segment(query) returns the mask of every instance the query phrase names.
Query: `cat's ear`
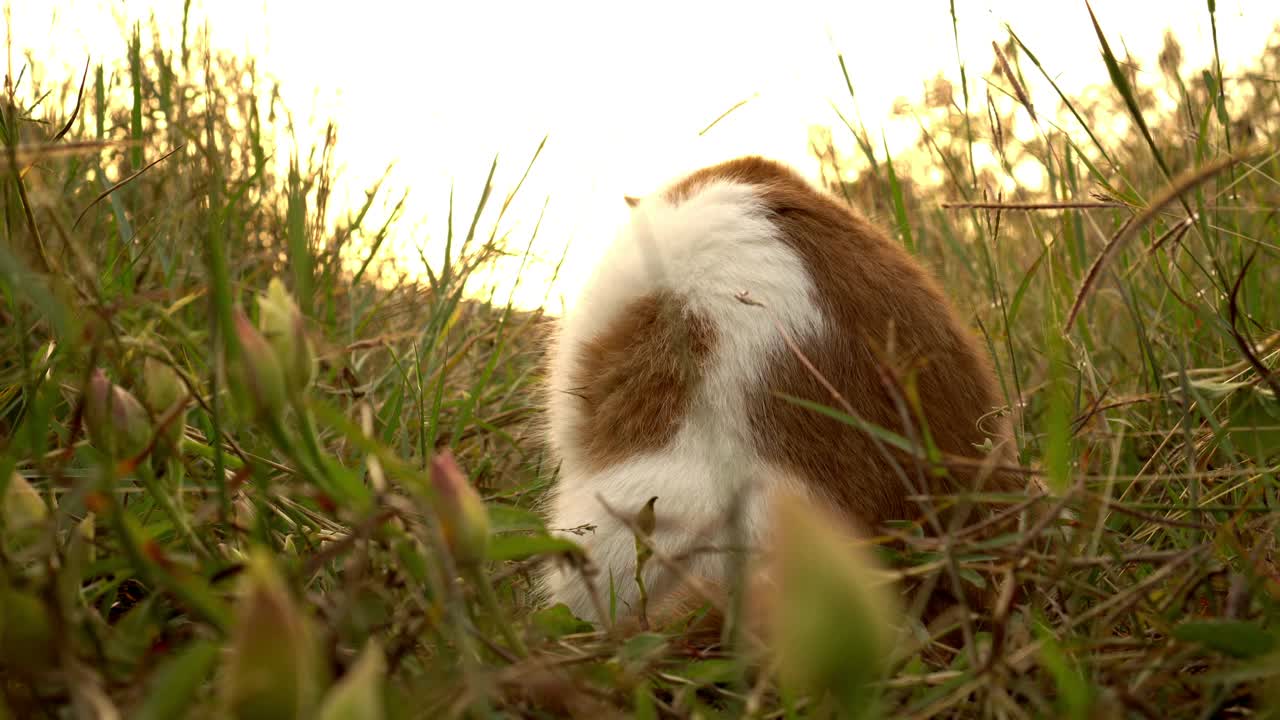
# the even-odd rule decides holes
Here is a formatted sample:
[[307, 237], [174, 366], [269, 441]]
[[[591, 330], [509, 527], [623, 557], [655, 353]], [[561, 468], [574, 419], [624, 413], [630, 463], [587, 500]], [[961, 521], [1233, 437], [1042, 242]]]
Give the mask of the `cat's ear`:
[[637, 206], [640, 202], [640, 198], [629, 196], [624, 196], [624, 199], [629, 207], [633, 208]]

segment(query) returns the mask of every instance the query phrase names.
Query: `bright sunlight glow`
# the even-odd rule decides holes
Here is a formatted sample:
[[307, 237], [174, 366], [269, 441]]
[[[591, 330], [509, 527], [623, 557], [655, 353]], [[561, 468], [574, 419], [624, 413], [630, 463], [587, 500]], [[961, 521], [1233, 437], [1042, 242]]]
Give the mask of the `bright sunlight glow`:
[[[546, 203], [534, 254], [513, 296], [517, 306], [560, 312], [626, 214], [623, 194], [643, 194], [666, 180], [701, 165], [752, 152], [775, 157], [816, 178], [819, 164], [809, 151], [809, 127], [831, 126], [838, 147], [853, 146], [832, 107], [866, 125], [872, 136], [896, 152], [916, 136], [911, 116], [892, 118], [895, 100], [918, 103], [927, 81], [939, 74], [958, 84], [960, 61], [969, 67], [970, 91], [982, 103], [987, 89], [973, 80], [992, 67], [992, 42], [1005, 43], [1007, 22], [1069, 94], [1107, 79], [1085, 3], [957, 0], [958, 49], [947, 1], [872, 3], [826, 0], [760, 3], [655, 0], [637, 5], [593, 2], [405, 3], [390, 0], [291, 2], [208, 0], [192, 3], [190, 28], [199, 33], [207, 25], [212, 46], [257, 57], [258, 69], [280, 80], [285, 104], [312, 135], [299, 134], [306, 148], [329, 117], [338, 122], [338, 162], [346, 169], [334, 205], [357, 206], [366, 188], [394, 161], [389, 198], [409, 190], [407, 224], [383, 247], [405, 268], [421, 267], [417, 246], [426, 243], [426, 257], [439, 257], [451, 184], [458, 210], [454, 221], [464, 233], [494, 155], [500, 155], [488, 223], [545, 135], [548, 143], [502, 223], [514, 251], [522, 252]], [[94, 63], [123, 58], [129, 27], [154, 15], [166, 31], [181, 32], [182, 0], [18, 0], [6, 28], [13, 74], [29, 55], [43, 68], [49, 85], [61, 73], [77, 79], [87, 53]], [[1175, 33], [1192, 68], [1213, 61], [1212, 36], [1204, 0], [1168, 0], [1159, 4], [1118, 0], [1096, 0], [1092, 5], [1118, 54], [1126, 51], [1153, 72], [1165, 28]], [[1280, 16], [1274, 0], [1236, 0], [1217, 3], [1219, 48], [1226, 72], [1258, 55]], [[500, 303], [508, 300], [518, 257], [491, 276]], [[1052, 88], [1032, 77], [1031, 96], [1038, 108], [1058, 107]], [[850, 98], [836, 55], [843, 53], [856, 97]], [[549, 289], [553, 270], [566, 246], [570, 248], [558, 283]]]

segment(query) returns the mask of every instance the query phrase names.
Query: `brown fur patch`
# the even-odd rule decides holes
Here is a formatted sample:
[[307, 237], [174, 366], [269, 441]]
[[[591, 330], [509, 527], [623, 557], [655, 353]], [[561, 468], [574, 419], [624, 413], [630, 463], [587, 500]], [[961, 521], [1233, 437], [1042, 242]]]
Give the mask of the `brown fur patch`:
[[615, 318], [606, 330], [580, 346], [577, 368], [571, 379], [573, 388], [569, 391], [581, 399], [582, 418], [577, 430], [589, 464], [599, 470], [636, 453], [659, 449], [672, 439], [678, 428], [700, 380], [703, 367], [712, 350], [715, 336], [709, 321], [691, 313], [675, 296], [657, 292], [634, 301]]
[[[801, 256], [816, 285], [818, 301], [829, 326], [823, 336], [798, 342], [802, 351], [863, 419], [910, 437], [893, 388], [901, 388], [912, 368], [929, 435], [943, 452], [978, 459], [985, 454], [974, 446], [988, 437], [978, 426], [978, 419], [1002, 403], [992, 365], [971, 331], [963, 325], [935, 280], [915, 258], [862, 217], [785, 166], [759, 157], [747, 157], [702, 169], [668, 189], [668, 197], [678, 202], [700, 186], [720, 178], [757, 185], [782, 238]], [[905, 498], [917, 491], [908, 488], [868, 434], [773, 395], [778, 392], [838, 408], [822, 385], [789, 350], [777, 359], [749, 409], [756, 442], [764, 458], [794, 473], [856, 520], [874, 529], [887, 520], [921, 518], [921, 507]], [[947, 493], [974, 482], [974, 472], [952, 470], [950, 479], [924, 475], [926, 492]], [[984, 481], [984, 490], [1010, 491], [1024, 487], [1019, 477], [996, 473]], [[922, 480], [913, 462], [901, 456], [897, 460], [915, 486]], [[1002, 421], [993, 440], [999, 447], [1009, 436]]]

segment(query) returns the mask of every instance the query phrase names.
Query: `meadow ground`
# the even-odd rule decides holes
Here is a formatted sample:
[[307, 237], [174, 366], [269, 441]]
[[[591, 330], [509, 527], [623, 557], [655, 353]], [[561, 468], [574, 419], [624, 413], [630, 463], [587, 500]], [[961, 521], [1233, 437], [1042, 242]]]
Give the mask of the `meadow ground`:
[[[427, 282], [374, 283], [388, 226], [366, 226], [367, 208], [329, 208], [334, 135], [309, 154], [270, 144], [283, 117], [269, 87], [244, 60], [134, 39], [120, 73], [90, 67], [82, 79], [11, 77], [0, 105], [4, 242], [0, 246], [0, 717], [314, 717], [527, 716], [1253, 717], [1280, 705], [1280, 572], [1276, 567], [1280, 392], [1280, 34], [1250, 73], [1184, 68], [1172, 41], [1160, 58], [1161, 86], [1144, 86], [1098, 32], [1112, 84], [1054, 109], [1030, 106], [1022, 89], [1029, 75], [1053, 76], [1015, 36], [995, 52], [992, 72], [953, 88], [940, 82], [917, 108], [922, 137], [915, 153], [887, 159], [857, 121], [813, 136], [832, 186], [936, 270], [997, 361], [1022, 463], [1044, 477], [1048, 494], [934, 499], [995, 504], [1022, 525], [1004, 536], [926, 538], [905, 523], [881, 550], [885, 562], [922, 581], [1012, 589], [989, 611], [928, 632], [917, 626], [892, 653], [868, 655], [867, 643], [829, 641], [868, 633], [866, 623], [834, 610], [816, 623], [846, 631], [810, 634], [783, 671], [744, 652], [732, 627], [717, 647], [693, 646], [675, 625], [622, 639], [531, 601], [529, 570], [573, 545], [547, 535], [535, 508], [554, 476], [536, 440], [541, 315], [463, 296], [470, 275], [520, 243], [479, 219], [515, 189], [487, 188], [479, 208], [458, 208]], [[805, 608], [846, 569], [817, 562], [783, 600]], [[1040, 188], [1008, 184], [1014, 170], [1045, 180]]]

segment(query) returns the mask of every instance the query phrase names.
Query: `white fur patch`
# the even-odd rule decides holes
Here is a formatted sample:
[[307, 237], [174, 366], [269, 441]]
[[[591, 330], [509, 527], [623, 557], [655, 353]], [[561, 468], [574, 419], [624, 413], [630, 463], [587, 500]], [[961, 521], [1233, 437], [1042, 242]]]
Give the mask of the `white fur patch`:
[[[627, 527], [609, 515], [596, 499], [599, 494], [616, 511], [630, 515], [656, 494], [659, 525], [653, 540], [664, 554], [677, 555], [703, 543], [728, 544], [726, 514], [735, 495], [754, 487], [744, 506], [744, 541], [759, 542], [771, 492], [786, 481], [759, 459], [753, 444], [746, 400], [776, 358], [787, 351], [774, 318], [797, 340], [823, 331], [824, 320], [816, 302], [814, 282], [800, 257], [780, 237], [752, 185], [722, 181], [705, 184], [678, 205], [659, 195], [644, 199], [633, 211], [633, 218], [604, 256], [571, 313], [562, 319], [552, 354], [548, 409], [551, 450], [560, 462], [560, 477], [552, 498], [549, 526], [562, 530], [594, 524], [594, 532], [570, 537], [584, 546], [601, 573], [596, 583], [607, 603], [610, 571], [619, 601], [619, 615], [632, 611], [639, 596], [634, 581], [635, 542]], [[660, 290], [671, 294], [714, 327], [715, 341], [704, 377], [674, 438], [662, 450], [634, 455], [600, 472], [589, 471], [575, 436], [579, 415], [570, 384], [582, 343], [606, 330], [629, 303]], [[553, 567], [544, 578], [550, 602], [565, 602], [580, 617], [597, 620], [581, 577]], [[712, 579], [723, 578], [723, 556], [701, 555], [688, 566], [691, 572]], [[646, 585], [658, 594], [673, 580], [655, 558], [646, 568]], [[743, 290], [768, 309], [745, 305], [735, 298]]]

